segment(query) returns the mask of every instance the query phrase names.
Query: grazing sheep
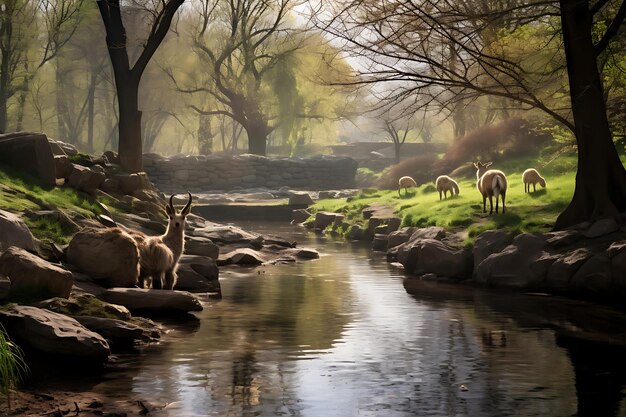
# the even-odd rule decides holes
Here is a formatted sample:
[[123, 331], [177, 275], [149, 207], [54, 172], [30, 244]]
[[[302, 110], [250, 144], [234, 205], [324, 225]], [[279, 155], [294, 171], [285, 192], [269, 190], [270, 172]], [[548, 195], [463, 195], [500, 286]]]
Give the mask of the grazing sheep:
[[133, 234], [139, 248], [140, 272], [138, 283], [140, 288], [148, 287], [157, 288], [173, 289], [177, 280], [178, 261], [184, 250], [184, 237], [185, 219], [191, 210], [192, 196], [188, 192], [189, 200], [179, 214], [173, 206], [173, 194], [166, 206], [166, 210], [169, 220], [165, 234], [161, 236], [149, 237], [137, 233]]
[[536, 190], [536, 184], [538, 183], [544, 188], [546, 188], [546, 182], [544, 178], [540, 176], [540, 175], [536, 169], [531, 168], [524, 171], [522, 175], [522, 179], [525, 187], [525, 192], [530, 193], [530, 186], [532, 183], [534, 193]]
[[473, 164], [477, 170], [477, 188], [483, 197], [483, 212], [486, 212], [486, 199], [489, 198], [490, 204], [490, 210], [489, 214], [493, 214], [493, 202], [492, 197], [495, 196], [496, 202], [496, 213], [498, 213], [498, 198], [501, 197], [502, 201], [502, 213], [505, 213], [506, 208], [505, 204], [505, 200], [507, 188], [507, 181], [506, 176], [501, 170], [488, 170], [487, 168], [493, 164], [490, 162], [483, 164], [479, 162]]
[[459, 194], [459, 187], [457, 182], [448, 176], [442, 175], [437, 178], [435, 183], [437, 190], [439, 193], [440, 201], [442, 198], [442, 191], [444, 196], [447, 200], [447, 192], [449, 191], [451, 194], [451, 196]]
[[399, 183], [398, 190], [399, 197], [401, 197], [401, 188], [405, 188], [405, 197], [408, 193], [408, 188], [411, 187], [417, 187], [417, 185], [415, 181], [412, 177], [408, 176], [404, 176], [399, 179], [398, 185]]

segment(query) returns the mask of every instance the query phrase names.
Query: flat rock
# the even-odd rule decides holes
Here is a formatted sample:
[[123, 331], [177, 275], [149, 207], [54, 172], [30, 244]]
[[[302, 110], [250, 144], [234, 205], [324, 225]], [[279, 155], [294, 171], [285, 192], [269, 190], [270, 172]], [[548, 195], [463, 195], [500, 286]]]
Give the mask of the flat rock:
[[145, 310], [156, 311], [166, 313], [201, 311], [203, 308], [201, 302], [193, 294], [183, 291], [152, 289], [126, 288], [112, 288], [107, 290], [101, 295], [102, 299], [110, 303], [125, 306], [131, 311], [138, 310]]
[[209, 257], [213, 259], [218, 259], [219, 255], [219, 247], [215, 244], [208, 238], [193, 236], [186, 236], [185, 243], [185, 253], [192, 255], [203, 256]]
[[220, 259], [220, 263], [224, 265], [232, 264], [243, 265], [260, 265], [266, 261], [262, 255], [258, 252], [252, 249], [246, 248], [239, 248], [234, 250], [223, 255]]
[[180, 290], [194, 292], [198, 293], [203, 292], [213, 292], [220, 293], [221, 289], [219, 281], [219, 271], [215, 260], [211, 258], [185, 254], [179, 259], [179, 267], [177, 272], [178, 276], [178, 280], [175, 289]]
[[61, 297], [65, 298], [69, 297], [73, 282], [73, 278], [71, 272], [61, 266], [55, 265], [24, 250], [13, 246], [4, 251], [0, 257], [0, 274], [10, 278], [11, 284], [9, 294], [9, 298], [16, 299], [43, 299], [51, 297]]
[[314, 202], [312, 198], [309, 193], [303, 192], [292, 192], [289, 197], [288, 205], [304, 205], [308, 206], [314, 204]]
[[87, 329], [74, 319], [65, 315], [30, 306], [15, 305], [5, 310], [0, 310], [0, 320], [11, 337], [16, 339], [20, 343], [45, 353], [64, 356], [74, 359], [89, 360], [105, 363], [110, 353], [109, 345], [101, 335]]
[[0, 209], [0, 250], [11, 246], [15, 246], [30, 251], [35, 251], [35, 247], [34, 238], [26, 224], [15, 214]]
[[295, 209], [293, 210], [292, 211], [292, 220], [291, 220], [293, 224], [300, 224], [308, 220], [311, 215], [311, 214], [308, 210], [304, 209]]
[[152, 339], [148, 332], [139, 326], [116, 319], [87, 316], [73, 316], [73, 318], [86, 328], [97, 333], [106, 339], [110, 346], [115, 348], [128, 347], [132, 346], [135, 341], [148, 341]]

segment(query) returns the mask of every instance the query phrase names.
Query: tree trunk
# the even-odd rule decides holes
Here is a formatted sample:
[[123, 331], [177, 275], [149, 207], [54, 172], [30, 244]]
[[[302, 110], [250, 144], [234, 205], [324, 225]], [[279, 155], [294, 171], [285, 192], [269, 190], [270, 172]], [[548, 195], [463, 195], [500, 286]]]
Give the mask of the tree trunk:
[[7, 131], [8, 117], [8, 107], [7, 105], [9, 97], [10, 80], [9, 77], [9, 53], [3, 49], [2, 52], [2, 60], [0, 64], [0, 133], [4, 133]]
[[116, 88], [118, 97], [119, 115], [119, 155], [122, 168], [129, 173], [135, 173], [143, 170], [142, 161], [141, 115], [141, 111], [138, 110], [138, 88], [139, 80], [135, 80], [128, 75], [129, 79], [121, 80], [116, 77]]
[[249, 123], [245, 128], [247, 133], [248, 139], [248, 152], [252, 154], [264, 156], [266, 155], [267, 139], [267, 124], [262, 120], [256, 120]]
[[89, 75], [89, 87], [87, 101], [88, 99], [87, 116], [87, 123], [88, 127], [87, 138], [87, 147], [89, 152], [94, 152], [94, 129], [95, 107], [95, 92], [97, 81], [97, 76], [96, 71], [92, 69]]
[[401, 146], [402, 144], [396, 141], [395, 143], [394, 141], [395, 158], [395, 162], [396, 164], [400, 163], [400, 152]]
[[574, 196], [569, 205], [556, 221], [555, 229], [562, 229], [584, 221], [614, 216], [626, 210], [626, 173], [613, 143], [607, 117], [602, 85], [597, 66], [596, 55], [592, 39], [592, 16], [589, 10], [589, 0], [560, 0], [564, 47], [566, 56], [572, 108], [578, 152], [578, 166]]

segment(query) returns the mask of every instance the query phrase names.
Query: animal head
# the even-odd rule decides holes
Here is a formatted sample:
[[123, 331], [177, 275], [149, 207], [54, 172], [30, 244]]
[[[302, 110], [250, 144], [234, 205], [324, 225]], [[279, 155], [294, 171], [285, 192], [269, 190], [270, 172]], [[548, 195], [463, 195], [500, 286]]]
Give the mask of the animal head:
[[177, 212], [173, 205], [173, 199], [175, 194], [171, 195], [169, 202], [165, 209], [169, 219], [168, 229], [175, 230], [180, 228], [184, 229], [185, 221], [186, 216], [189, 214], [191, 206], [192, 200], [192, 195], [188, 192], [189, 199], [187, 203], [181, 211]]
[[540, 177], [539, 180], [540, 185], [544, 188], [546, 188], [546, 182], [544, 178]]
[[477, 170], [477, 179], [480, 179], [482, 176], [488, 169], [492, 164], [492, 162], [482, 163], [479, 161], [473, 164], [474, 166]]

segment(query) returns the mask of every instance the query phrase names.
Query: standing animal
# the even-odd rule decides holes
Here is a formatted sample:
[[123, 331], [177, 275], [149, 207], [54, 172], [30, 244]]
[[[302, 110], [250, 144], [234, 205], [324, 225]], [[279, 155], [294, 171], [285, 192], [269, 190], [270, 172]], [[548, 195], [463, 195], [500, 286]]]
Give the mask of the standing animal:
[[493, 214], [493, 196], [496, 200], [496, 213], [498, 213], [498, 200], [500, 196], [502, 203], [502, 213], [505, 213], [506, 207], [505, 202], [507, 187], [507, 182], [506, 175], [501, 171], [487, 168], [493, 164], [491, 162], [485, 163], [478, 162], [473, 164], [477, 171], [477, 188], [483, 198], [483, 212], [486, 212], [486, 199], [489, 198], [490, 204], [490, 210], [489, 214]]
[[530, 186], [532, 183], [534, 193], [536, 190], [536, 184], [538, 183], [544, 188], [546, 188], [546, 182], [544, 178], [540, 175], [536, 169], [530, 168], [523, 172], [522, 177], [523, 182], [525, 187], [525, 192], [530, 193]]
[[404, 176], [400, 178], [398, 182], [399, 186], [398, 187], [398, 193], [400, 198], [401, 196], [401, 189], [404, 188], [405, 190], [405, 197], [408, 193], [408, 188], [411, 187], [417, 187], [417, 185], [415, 181], [412, 177], [408, 176]]
[[188, 191], [189, 200], [179, 214], [173, 206], [173, 195], [169, 198], [169, 203], [165, 208], [169, 221], [165, 234], [161, 236], [149, 237], [133, 234], [139, 249], [140, 269], [138, 284], [140, 288], [149, 287], [160, 289], [173, 289], [177, 280], [177, 274], [178, 262], [184, 250], [184, 237], [185, 219], [191, 210], [192, 196]]
[[437, 190], [439, 193], [440, 201], [442, 198], [442, 191], [444, 196], [447, 200], [447, 192], [449, 191], [451, 194], [451, 196], [459, 194], [459, 187], [457, 182], [448, 176], [442, 175], [437, 178], [435, 183]]

